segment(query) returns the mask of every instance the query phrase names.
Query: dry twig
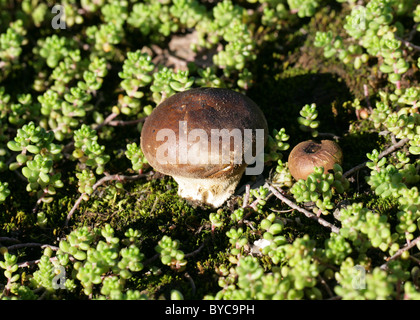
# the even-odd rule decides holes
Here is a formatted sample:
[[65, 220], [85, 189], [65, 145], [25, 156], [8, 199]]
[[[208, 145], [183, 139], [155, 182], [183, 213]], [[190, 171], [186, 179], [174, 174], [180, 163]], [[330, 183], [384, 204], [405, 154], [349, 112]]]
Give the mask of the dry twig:
[[300, 207], [290, 200], [284, 196], [275, 188], [273, 186], [269, 185], [268, 187], [271, 192], [279, 199], [290, 207], [302, 213], [307, 217], [318, 222], [320, 224], [326, 227], [331, 229], [331, 231], [338, 234], [339, 232], [339, 228], [335, 226], [318, 216]]
[[400, 249], [383, 264], [379, 267], [384, 270], [385, 270], [388, 268], [388, 264], [393, 260], [394, 260], [400, 256], [406, 251], [414, 247], [420, 240], [420, 236], [416, 238], [409, 243], [404, 246], [404, 247]]
[[[378, 159], [379, 160], [384, 157], [390, 154], [396, 150], [400, 148], [406, 144], [409, 140], [410, 139], [407, 138], [400, 140], [398, 143], [394, 144], [379, 154]], [[343, 174], [344, 179], [345, 178], [354, 173], [365, 167], [368, 161], [366, 161], [354, 167]]]

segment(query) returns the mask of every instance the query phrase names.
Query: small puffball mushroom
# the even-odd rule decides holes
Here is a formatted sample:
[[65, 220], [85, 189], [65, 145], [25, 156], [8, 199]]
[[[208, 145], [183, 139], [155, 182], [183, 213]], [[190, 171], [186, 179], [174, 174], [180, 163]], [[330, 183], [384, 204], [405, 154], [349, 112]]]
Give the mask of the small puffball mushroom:
[[294, 147], [289, 155], [288, 164], [290, 172], [296, 180], [305, 179], [313, 172], [315, 167], [323, 167], [325, 172], [332, 170], [335, 163], [340, 164], [342, 163], [342, 151], [338, 144], [330, 140], [323, 140], [319, 143], [309, 140], [300, 143]]
[[141, 134], [141, 148], [150, 165], [157, 171], [173, 177], [178, 184], [178, 193], [180, 197], [187, 199], [190, 203], [202, 205], [206, 204], [216, 208], [221, 206], [233, 193], [243, 174], [249, 165], [257, 162], [257, 155], [262, 155], [267, 138], [267, 123], [264, 115], [260, 109], [251, 99], [240, 93], [226, 89], [216, 88], [196, 88], [173, 95], [157, 106], [145, 121]]

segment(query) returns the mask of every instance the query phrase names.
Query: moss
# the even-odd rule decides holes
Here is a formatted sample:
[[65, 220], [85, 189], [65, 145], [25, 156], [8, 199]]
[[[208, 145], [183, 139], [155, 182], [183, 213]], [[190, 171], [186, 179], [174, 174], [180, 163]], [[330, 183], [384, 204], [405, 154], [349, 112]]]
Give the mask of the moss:
[[381, 215], [384, 215], [388, 217], [388, 221], [394, 226], [400, 221], [397, 218], [397, 213], [399, 210], [398, 208], [400, 204], [399, 203], [397, 199], [393, 198], [388, 198], [384, 199], [380, 197], [371, 197], [370, 199], [366, 199], [366, 207], [367, 207]]
[[[163, 274], [162, 271], [155, 273], [151, 273], [144, 277], [140, 278], [141, 280], [133, 284], [134, 279], [140, 280], [137, 278], [130, 279], [130, 286], [134, 289], [139, 290], [150, 298], [155, 299], [165, 299], [165, 294], [167, 295], [170, 291], [171, 286], [177, 278], [177, 275], [165, 271]], [[145, 280], [147, 281], [140, 281]]]

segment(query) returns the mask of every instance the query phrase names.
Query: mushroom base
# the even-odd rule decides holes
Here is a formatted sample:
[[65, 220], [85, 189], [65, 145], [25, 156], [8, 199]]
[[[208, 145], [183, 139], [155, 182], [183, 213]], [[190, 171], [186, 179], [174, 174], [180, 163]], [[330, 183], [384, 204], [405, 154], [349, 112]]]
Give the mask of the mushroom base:
[[220, 207], [234, 192], [241, 178], [244, 170], [240, 174], [227, 178], [204, 178], [200, 179], [196, 178], [191, 178], [176, 176], [172, 176], [178, 184], [178, 195], [192, 203], [206, 204], [216, 208]]

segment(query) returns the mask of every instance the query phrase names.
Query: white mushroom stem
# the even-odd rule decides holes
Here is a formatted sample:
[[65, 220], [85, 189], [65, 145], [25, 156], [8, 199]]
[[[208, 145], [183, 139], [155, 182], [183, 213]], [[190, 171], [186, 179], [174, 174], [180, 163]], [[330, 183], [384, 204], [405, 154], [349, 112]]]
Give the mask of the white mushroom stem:
[[216, 208], [221, 206], [234, 192], [240, 180], [245, 169], [238, 174], [227, 178], [226, 177], [214, 178], [190, 178], [179, 176], [172, 176], [178, 184], [178, 195], [181, 197], [193, 202], [197, 201], [200, 203], [204, 203], [212, 206]]

